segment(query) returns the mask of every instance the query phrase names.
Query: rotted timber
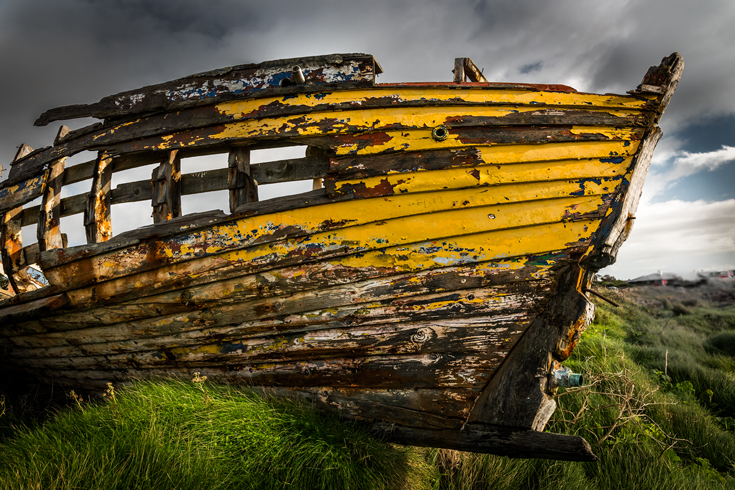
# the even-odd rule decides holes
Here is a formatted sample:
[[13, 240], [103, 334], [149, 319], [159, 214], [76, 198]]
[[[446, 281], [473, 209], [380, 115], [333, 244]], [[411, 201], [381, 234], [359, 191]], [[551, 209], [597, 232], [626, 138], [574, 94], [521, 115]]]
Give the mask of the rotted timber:
[[111, 204], [110, 195], [112, 171], [112, 159], [107, 153], [100, 153], [97, 159], [92, 180], [92, 187], [87, 199], [86, 205], [84, 211], [84, 224], [88, 243], [95, 243], [107, 241], [112, 237], [111, 210]]
[[[247, 384], [278, 395], [305, 397], [319, 407], [361, 420], [395, 442], [518, 456], [592, 461], [595, 457], [584, 439], [542, 432], [555, 407], [552, 372], [575, 348], [595, 311], [584, 293], [595, 270], [614, 261], [621, 243], [628, 237], [645, 175], [661, 131], [655, 127], [675, 88], [684, 63], [676, 53], [651, 69], [637, 89], [626, 95], [584, 94], [562, 85], [492, 84], [469, 58], [456, 59], [453, 83], [374, 84], [379, 67], [370, 55], [340, 55], [239, 66], [114, 95], [93, 104], [48, 110], [37, 122], [93, 115], [106, 120], [74, 131], [62, 127], [51, 148], [21, 150], [0, 190], [3, 265], [16, 275], [30, 262], [39, 263], [50, 285], [0, 301], [0, 343], [5, 371], [50, 379], [64, 386], [92, 388], [152, 377], [190, 377], [194, 370], [219, 382]], [[154, 224], [111, 237], [110, 208], [115, 203], [151, 200]], [[180, 217], [180, 195], [229, 190], [229, 214], [216, 210]], [[313, 191], [269, 201], [258, 200], [258, 184], [313, 179]], [[67, 248], [58, 225], [61, 217], [82, 212], [89, 244]], [[250, 150], [307, 145], [306, 157], [250, 165]], [[150, 181], [130, 182], [111, 189], [111, 173], [159, 162]], [[186, 175], [186, 157], [221, 153], [222, 167]], [[22, 226], [38, 223], [39, 243], [24, 248], [12, 234]], [[61, 186], [92, 179], [91, 192], [60, 200]], [[64, 169], [64, 158], [83, 151], [97, 151], [97, 160]], [[40, 207], [26, 204], [43, 195]]]
[[[178, 150], [173, 150], [166, 155], [158, 168], [154, 169], [152, 174], [151, 185], [153, 216], [154, 223], [159, 223], [181, 216], [181, 159]], [[113, 201], [110, 197], [110, 205]]]

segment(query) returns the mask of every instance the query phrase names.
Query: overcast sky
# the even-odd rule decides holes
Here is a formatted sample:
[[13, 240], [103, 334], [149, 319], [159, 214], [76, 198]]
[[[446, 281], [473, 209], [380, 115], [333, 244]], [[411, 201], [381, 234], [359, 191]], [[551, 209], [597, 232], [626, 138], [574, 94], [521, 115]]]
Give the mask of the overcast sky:
[[[581, 91], [624, 93], [635, 88], [648, 68], [676, 50], [683, 55], [686, 66], [679, 88], [661, 124], [665, 134], [655, 154], [631, 238], [623, 247], [616, 264], [602, 272], [628, 279], [659, 270], [689, 275], [695, 269], [735, 268], [735, 19], [735, 3], [679, 1], [455, 1], [276, 1], [36, 0], [0, 0], [0, 162], [6, 171], [18, 145], [25, 142], [36, 149], [51, 143], [60, 123], [37, 129], [31, 124], [44, 110], [63, 105], [94, 102], [106, 95], [225, 66], [283, 58], [345, 52], [373, 53], [386, 72], [377, 81], [450, 81], [454, 57], [470, 56], [491, 81], [569, 84]], [[145, 204], [113, 210], [114, 225], [126, 219], [132, 224], [134, 216], [150, 220], [150, 208]], [[61, 226], [81, 227], [81, 217], [68, 218]], [[90, 123], [92, 119], [66, 122], [73, 129]], [[205, 159], [199, 167], [213, 164]], [[127, 180], [142, 178], [131, 174]]]

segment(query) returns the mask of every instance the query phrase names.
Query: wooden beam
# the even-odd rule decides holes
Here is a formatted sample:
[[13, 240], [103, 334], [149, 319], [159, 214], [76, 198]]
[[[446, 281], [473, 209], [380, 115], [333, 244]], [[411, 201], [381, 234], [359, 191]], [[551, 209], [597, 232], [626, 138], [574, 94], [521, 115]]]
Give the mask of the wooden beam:
[[63, 248], [63, 242], [60, 228], [61, 208], [61, 191], [63, 184], [64, 176], [65, 158], [61, 158], [50, 165], [48, 179], [45, 192], [44, 192], [38, 218], [37, 236], [40, 252], [53, 248]]
[[[173, 111], [227, 100], [282, 95], [307, 91], [325, 91], [329, 89], [371, 87], [374, 83], [376, 66], [372, 55], [359, 54], [336, 54], [323, 56], [276, 60], [255, 64], [241, 65], [193, 75], [180, 79], [106, 97], [95, 104], [60, 107], [46, 111], [35, 121], [34, 125], [43, 126], [52, 121], [90, 116], [100, 118], [116, 117], [163, 111]], [[299, 65], [303, 71], [307, 81], [304, 85], [282, 86], [280, 82], [291, 74], [293, 67]]]
[[253, 178], [251, 173], [250, 156], [250, 151], [248, 147], [237, 147], [230, 152], [228, 160], [228, 182], [229, 194], [230, 212], [234, 213], [239, 206], [249, 203], [258, 201], [258, 194], [257, 183]]
[[595, 461], [599, 459], [593, 452], [588, 442], [583, 437], [541, 432], [515, 427], [477, 423], [468, 424], [462, 429], [427, 429], [384, 423], [373, 423], [372, 430], [392, 441], [413, 446], [438, 447], [480, 453], [486, 453], [518, 458], [537, 458], [576, 461]]
[[464, 69], [465, 75], [470, 81], [475, 82], [479, 82], [488, 83], [488, 81], [483, 75], [481, 70], [474, 64], [470, 58], [464, 58]]
[[110, 193], [112, 170], [112, 158], [104, 152], [100, 152], [97, 159], [91, 190], [88, 196], [84, 213], [84, 223], [88, 243], [97, 243], [107, 241], [112, 237], [111, 216], [111, 206]]
[[454, 76], [453, 83], [463, 83], [465, 79], [465, 75], [464, 68], [465, 64], [464, 63], [465, 58], [456, 58], [453, 71]]
[[166, 155], [159, 167], [153, 170], [151, 184], [153, 215], [154, 223], [158, 223], [172, 219], [181, 216], [181, 159], [178, 150], [173, 150]]
[[28, 145], [24, 143], [19, 146], [17, 151], [13, 159], [13, 163], [19, 160], [33, 152], [33, 148]]
[[21, 231], [22, 215], [22, 206], [8, 211], [4, 214], [0, 223], [1, 227], [0, 236], [0, 252], [2, 252], [2, 262], [3, 268], [8, 278], [13, 291], [17, 294], [27, 291], [27, 286], [26, 275], [23, 270], [26, 265], [23, 250]]

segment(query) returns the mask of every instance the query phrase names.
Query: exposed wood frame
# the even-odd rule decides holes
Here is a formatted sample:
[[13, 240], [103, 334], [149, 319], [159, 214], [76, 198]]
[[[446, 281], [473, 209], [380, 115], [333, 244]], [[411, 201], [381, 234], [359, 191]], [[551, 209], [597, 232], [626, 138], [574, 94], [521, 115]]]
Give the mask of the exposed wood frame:
[[66, 158], [61, 158], [50, 165], [47, 183], [39, 209], [37, 233], [38, 243], [40, 252], [53, 248], [63, 248], [64, 246], [60, 225], [61, 211], [61, 193], [64, 177], [64, 171]]
[[228, 177], [229, 199], [230, 212], [234, 213], [239, 206], [249, 203], [258, 201], [258, 193], [257, 182], [253, 177], [251, 172], [250, 157], [250, 149], [247, 147], [236, 147], [229, 153], [228, 164]]
[[100, 152], [96, 161], [95, 172], [93, 176], [92, 187], [87, 199], [86, 205], [84, 211], [84, 222], [87, 240], [88, 243], [97, 243], [109, 240], [112, 236], [111, 215], [111, 197], [110, 193], [112, 170], [112, 157], [104, 152]]
[[159, 167], [153, 170], [152, 174], [151, 185], [153, 216], [154, 223], [158, 223], [172, 219], [181, 216], [181, 159], [178, 150], [171, 150], [164, 158]]
[[481, 70], [474, 64], [470, 58], [456, 58], [453, 72], [454, 74], [454, 83], [464, 83], [468, 79], [472, 82], [476, 82], [489, 83], [487, 79], [484, 76]]
[[23, 270], [26, 265], [25, 257], [23, 250], [21, 231], [22, 216], [23, 208], [20, 206], [5, 213], [0, 221], [2, 226], [0, 237], [2, 256], [2, 262], [3, 268], [8, 278], [13, 291], [17, 294], [27, 291], [27, 284], [26, 277], [27, 273]]

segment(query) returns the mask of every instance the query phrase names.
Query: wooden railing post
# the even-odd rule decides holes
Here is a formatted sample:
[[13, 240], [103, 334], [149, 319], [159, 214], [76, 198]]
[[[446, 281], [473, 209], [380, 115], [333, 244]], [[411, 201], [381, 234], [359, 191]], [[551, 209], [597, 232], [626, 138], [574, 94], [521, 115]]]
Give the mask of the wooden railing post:
[[110, 192], [112, 171], [112, 158], [104, 152], [99, 152], [96, 162], [92, 182], [92, 187], [85, 207], [84, 216], [84, 223], [88, 243], [97, 243], [107, 241], [112, 237]]
[[228, 184], [229, 192], [230, 212], [234, 213], [238, 206], [248, 203], [258, 201], [258, 194], [257, 183], [253, 178], [251, 173], [250, 158], [250, 151], [248, 147], [237, 147], [230, 151], [228, 161]]
[[[25, 254], [23, 252], [23, 248], [21, 231], [22, 227], [23, 207], [19, 206], [0, 215], [0, 253], [4, 270], [13, 291], [17, 294], [27, 291], [30, 283], [26, 268]], [[34, 150], [26, 144], [21, 144], [12, 162], [19, 160]]]
[[166, 156], [159, 166], [153, 170], [151, 181], [152, 195], [153, 219], [155, 223], [166, 221], [176, 217], [181, 216], [181, 160], [178, 150], [172, 150]]
[[64, 248], [64, 242], [60, 228], [61, 210], [61, 190], [63, 185], [64, 171], [66, 158], [61, 158], [51, 163], [49, 167], [49, 172], [48, 179], [40, 207], [37, 230], [37, 234], [39, 250], [43, 251], [55, 248]]
[[21, 232], [22, 214], [22, 206], [8, 211], [3, 215], [0, 224], [2, 228], [0, 235], [0, 241], [2, 253], [2, 260], [3, 268], [13, 290], [17, 294], [27, 291], [27, 274], [24, 269], [26, 265], [23, 249]]

